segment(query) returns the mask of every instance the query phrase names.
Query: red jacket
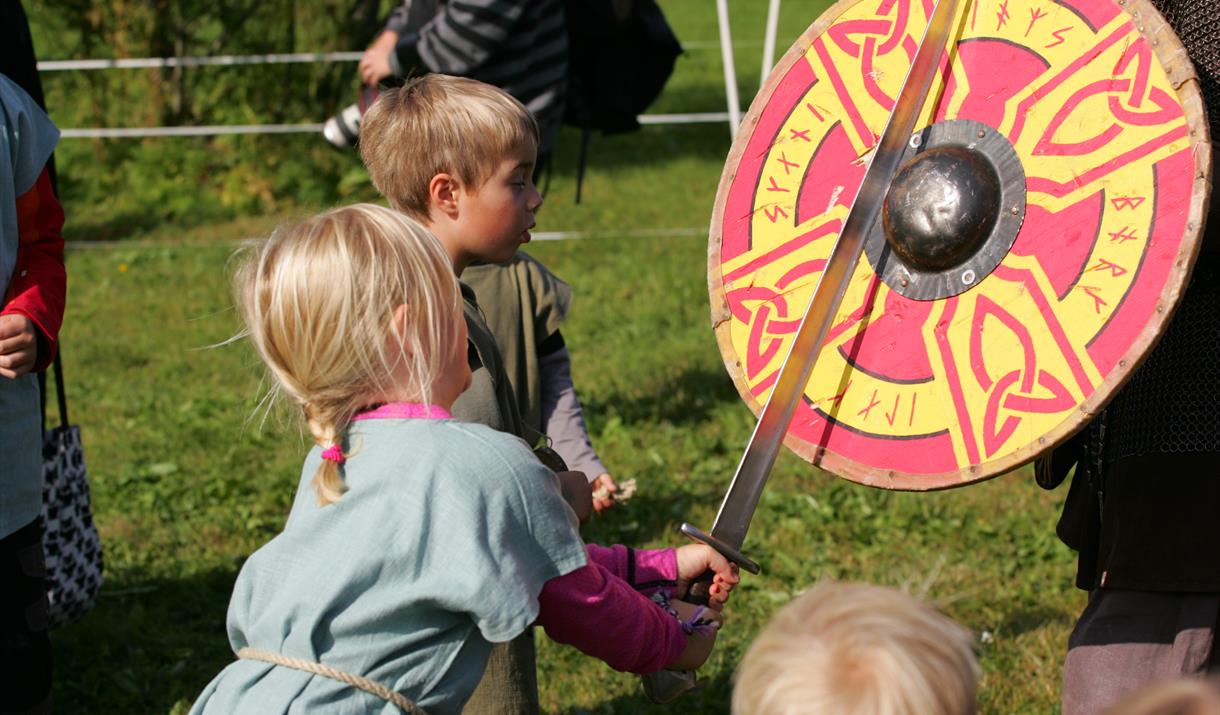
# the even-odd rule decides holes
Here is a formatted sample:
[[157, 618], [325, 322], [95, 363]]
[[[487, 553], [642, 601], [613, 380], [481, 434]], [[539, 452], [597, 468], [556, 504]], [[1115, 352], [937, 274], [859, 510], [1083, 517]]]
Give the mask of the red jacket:
[[19, 241], [17, 259], [0, 315], [19, 314], [26, 316], [34, 323], [40, 334], [39, 352], [33, 371], [45, 370], [56, 354], [58, 334], [62, 323], [66, 297], [66, 275], [62, 232], [64, 213], [53, 191], [48, 171], [44, 168], [34, 186], [17, 198]]

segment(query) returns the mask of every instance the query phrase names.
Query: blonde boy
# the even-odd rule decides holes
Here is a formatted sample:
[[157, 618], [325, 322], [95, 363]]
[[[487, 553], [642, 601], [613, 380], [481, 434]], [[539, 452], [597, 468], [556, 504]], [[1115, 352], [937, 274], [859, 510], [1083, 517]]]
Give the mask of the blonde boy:
[[[528, 242], [542, 198], [532, 181], [539, 134], [537, 124], [522, 104], [498, 88], [474, 80], [435, 74], [421, 76], [382, 94], [363, 118], [359, 150], [373, 182], [394, 208], [419, 220], [440, 239], [459, 277], [472, 262], [502, 262], [512, 258], [522, 244]], [[535, 441], [523, 421], [497, 345], [469, 286], [461, 285], [467, 326], [472, 384], [453, 405], [453, 416]], [[480, 714], [527, 715], [539, 712], [533, 636], [529, 631], [514, 641], [494, 648], [482, 681], [463, 712]], [[566, 491], [583, 487], [578, 501], [591, 503], [587, 480], [560, 475]], [[587, 507], [576, 510], [586, 519]]]
[[[538, 127], [524, 106], [498, 88], [473, 80], [443, 75], [425, 75], [382, 94], [364, 118], [359, 149], [373, 182], [394, 208], [419, 220], [441, 239], [458, 276], [474, 261], [499, 263], [510, 259], [521, 245], [528, 242], [542, 198], [531, 181], [538, 141]], [[467, 421], [477, 422], [529, 439], [493, 338], [482, 317], [472, 291], [463, 286], [475, 381], [455, 406], [455, 415]]]
[[972, 715], [977, 712], [976, 687], [979, 671], [969, 633], [933, 608], [900, 591], [871, 585], [823, 581], [779, 611], [747, 651], [737, 671], [732, 701], [732, 715]]

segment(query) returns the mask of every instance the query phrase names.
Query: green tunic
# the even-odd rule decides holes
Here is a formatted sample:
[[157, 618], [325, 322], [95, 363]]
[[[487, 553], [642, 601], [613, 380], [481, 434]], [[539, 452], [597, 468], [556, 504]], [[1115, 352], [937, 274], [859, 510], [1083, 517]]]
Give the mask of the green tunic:
[[546, 430], [542, 420], [541, 393], [538, 346], [559, 330], [569, 311], [572, 299], [572, 288], [535, 259], [519, 251], [514, 258], [504, 264], [481, 264], [468, 267], [462, 275], [463, 282], [473, 288], [486, 318], [486, 322], [500, 349], [506, 374], [512, 386], [525, 425], [540, 435]]
[[488, 326], [473, 289], [463, 282], [461, 288], [464, 304], [464, 311], [468, 332], [468, 358], [472, 374], [471, 386], [453, 404], [453, 414], [459, 420], [486, 425], [494, 429], [521, 437], [532, 446], [536, 444], [540, 435], [534, 430], [527, 428], [521, 416], [512, 386], [506, 374], [503, 360], [495, 338]]

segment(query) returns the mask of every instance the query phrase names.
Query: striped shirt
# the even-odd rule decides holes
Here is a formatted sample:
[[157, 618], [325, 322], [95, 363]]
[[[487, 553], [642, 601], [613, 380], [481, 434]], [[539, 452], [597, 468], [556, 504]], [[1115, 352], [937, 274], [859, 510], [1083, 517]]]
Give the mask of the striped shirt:
[[441, 0], [433, 14], [426, 18], [428, 0], [407, 0], [393, 12], [385, 27], [401, 34], [396, 49], [391, 55], [391, 65], [396, 75], [405, 76], [414, 68], [425, 68], [429, 71], [468, 77], [500, 87], [523, 103], [535, 115], [541, 130], [540, 154], [549, 151], [562, 121], [567, 70], [568, 38], [562, 0]]

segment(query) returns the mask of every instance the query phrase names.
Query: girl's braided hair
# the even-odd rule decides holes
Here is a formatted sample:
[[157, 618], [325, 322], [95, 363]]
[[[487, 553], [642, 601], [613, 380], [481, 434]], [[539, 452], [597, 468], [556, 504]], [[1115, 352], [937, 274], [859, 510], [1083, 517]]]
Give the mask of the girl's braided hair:
[[[283, 394], [301, 409], [311, 434], [320, 448], [343, 452], [338, 459], [323, 459], [314, 480], [320, 505], [336, 501], [346, 489], [340, 468], [351, 446], [344, 444], [348, 424], [358, 410], [390, 392], [424, 403], [431, 402], [431, 387], [455, 355], [465, 355], [455, 347], [458, 320], [462, 320], [459, 287], [450, 261], [438, 239], [416, 221], [384, 207], [360, 204], [331, 210], [292, 226], [281, 227], [246, 256], [235, 276], [235, 295], [251, 341], [273, 378], [273, 393]], [[405, 332], [399, 336], [394, 325], [394, 313], [405, 305]]]

